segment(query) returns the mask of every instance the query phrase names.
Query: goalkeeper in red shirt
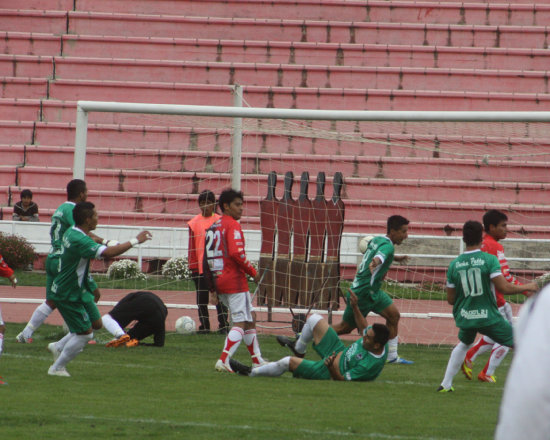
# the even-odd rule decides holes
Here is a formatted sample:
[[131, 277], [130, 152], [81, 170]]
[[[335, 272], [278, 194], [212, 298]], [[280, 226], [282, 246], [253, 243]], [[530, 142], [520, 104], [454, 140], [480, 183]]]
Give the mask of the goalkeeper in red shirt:
[[[497, 257], [500, 264], [502, 273], [507, 282], [517, 285], [522, 285], [510, 272], [509, 266], [504, 253], [504, 249], [502, 245], [499, 241], [507, 237], [507, 224], [508, 218], [503, 212], [496, 210], [488, 210], [483, 217], [483, 223], [485, 232], [481, 246], [481, 250]], [[496, 379], [494, 373], [508, 352], [510, 348], [496, 343], [487, 336], [483, 336], [467, 353], [466, 357], [462, 366], [462, 370], [465, 376], [470, 380], [472, 379], [472, 367], [477, 356], [492, 349], [491, 354], [484, 368], [478, 375], [478, 380], [484, 382], [495, 383]], [[504, 298], [503, 294], [495, 289], [497, 305], [501, 314], [512, 325], [512, 309], [510, 305]]]
[[[1, 255], [0, 256], [0, 276], [8, 278], [11, 283], [13, 288], [16, 288], [17, 284], [17, 280], [12, 269], [6, 264]], [[0, 357], [3, 350], [3, 342], [5, 330], [5, 326], [0, 309]], [[4, 385], [7, 384], [3, 381], [0, 375], [0, 385]]]
[[229, 364], [229, 360], [243, 340], [247, 346], [254, 366], [262, 365], [264, 361], [261, 354], [256, 332], [255, 315], [246, 275], [251, 276], [255, 282], [259, 282], [259, 275], [246, 256], [244, 235], [240, 225], [237, 220], [241, 218], [243, 210], [243, 193], [229, 188], [221, 193], [218, 202], [223, 214], [206, 232], [205, 243], [205, 270], [211, 294], [211, 301], [214, 305], [220, 300], [229, 310], [233, 325], [226, 337], [223, 351], [215, 366], [216, 370], [223, 372], [233, 372]]

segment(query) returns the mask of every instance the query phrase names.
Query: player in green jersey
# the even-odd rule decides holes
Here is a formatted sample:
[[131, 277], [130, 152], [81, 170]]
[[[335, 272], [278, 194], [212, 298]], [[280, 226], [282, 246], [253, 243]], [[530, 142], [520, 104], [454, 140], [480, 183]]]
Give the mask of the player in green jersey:
[[[406, 262], [408, 256], [394, 256], [394, 245], [400, 245], [408, 236], [408, 228], [409, 220], [399, 215], [389, 216], [387, 223], [387, 235], [374, 237], [369, 243], [354, 279], [351, 288], [357, 294], [359, 307], [365, 317], [371, 311], [380, 315], [386, 319], [386, 324], [390, 331], [388, 362], [399, 364], [411, 364], [414, 362], [398, 357], [398, 324], [400, 317], [399, 312], [391, 297], [381, 289], [382, 283], [393, 261]], [[347, 334], [358, 327], [348, 297], [345, 311], [341, 322], [337, 323], [333, 327], [338, 334]]]
[[517, 294], [525, 291], [534, 292], [538, 290], [536, 283], [532, 282], [522, 285], [509, 284], [504, 277], [497, 257], [481, 251], [483, 227], [478, 221], [467, 221], [463, 227], [463, 240], [466, 245], [466, 251], [451, 262], [447, 274], [447, 302], [453, 306], [453, 314], [456, 325], [459, 329], [458, 337], [459, 342], [452, 351], [446, 370], [445, 375], [438, 392], [447, 392], [454, 391], [452, 384], [453, 378], [459, 370], [469, 349], [472, 345], [478, 332], [489, 337], [500, 344], [510, 347], [513, 345], [513, 333], [512, 326], [499, 312], [496, 301], [495, 288], [503, 294]]
[[[277, 377], [288, 371], [292, 372], [294, 377], [308, 379], [323, 380], [372, 381], [381, 373], [386, 361], [388, 350], [387, 343], [389, 335], [389, 330], [384, 324], [375, 324], [369, 327], [365, 318], [358, 307], [358, 300], [354, 293], [350, 291], [350, 303], [355, 315], [358, 329], [363, 336], [347, 348], [334, 330], [319, 314], [312, 314], [307, 320], [297, 341], [287, 345], [296, 356], [290, 356], [253, 368], [244, 365], [233, 359], [229, 359], [232, 370], [251, 377], [260, 376]], [[322, 359], [318, 361], [303, 359], [307, 346], [313, 340], [313, 347]]]
[[100, 329], [102, 325], [101, 316], [97, 308], [92, 290], [94, 287], [88, 275], [90, 259], [111, 258], [120, 255], [136, 245], [150, 239], [152, 235], [147, 231], [142, 231], [134, 238], [127, 242], [109, 247], [95, 242], [88, 234], [97, 227], [98, 219], [94, 204], [87, 202], [80, 202], [74, 207], [73, 212], [74, 226], [68, 229], [63, 236], [58, 262], [58, 272], [54, 279], [51, 287], [50, 298], [54, 301], [70, 331], [67, 335], [57, 342], [48, 344], [48, 349], [53, 353], [54, 361], [48, 371], [48, 375], [65, 376], [70, 376], [65, 367], [84, 347], [88, 341], [92, 339], [94, 329]]
[[[32, 336], [35, 330], [40, 327], [47, 318], [55, 309], [55, 304], [50, 298], [51, 291], [50, 291], [53, 280], [57, 274], [62, 243], [62, 239], [65, 231], [75, 224], [72, 215], [76, 203], [87, 201], [87, 187], [85, 181], [78, 179], [73, 179], [68, 184], [66, 188], [67, 194], [67, 200], [58, 207], [54, 213], [51, 220], [50, 236], [51, 248], [45, 262], [46, 276], [46, 300], [35, 309], [27, 325], [16, 337], [16, 341], [22, 343], [28, 343], [32, 342]], [[101, 294], [94, 281], [90, 278], [89, 282], [97, 302]], [[108, 241], [101, 238], [90, 232], [90, 236], [98, 243], [106, 244]]]

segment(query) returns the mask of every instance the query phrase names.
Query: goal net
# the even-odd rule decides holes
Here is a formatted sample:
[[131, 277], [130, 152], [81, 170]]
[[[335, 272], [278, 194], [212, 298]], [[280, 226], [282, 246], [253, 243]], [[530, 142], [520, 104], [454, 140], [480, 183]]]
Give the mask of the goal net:
[[[456, 330], [444, 292], [446, 266], [462, 251], [461, 226], [468, 219], [480, 220], [487, 209], [499, 209], [508, 215], [509, 238], [503, 242], [511, 267], [519, 279], [526, 280], [548, 269], [550, 241], [547, 199], [550, 180], [547, 170], [550, 159], [550, 132], [547, 113], [421, 112], [371, 112], [296, 110], [79, 102], [74, 175], [87, 181], [90, 199], [99, 211], [99, 234], [123, 242], [145, 227], [152, 231], [155, 239], [121, 257], [137, 260], [148, 279], [113, 280], [102, 274], [97, 277], [99, 286], [107, 292], [115, 288], [162, 291], [168, 303], [183, 304], [191, 311], [195, 304], [194, 284], [162, 272], [170, 258], [187, 258], [187, 222], [199, 212], [197, 197], [206, 188], [218, 196], [224, 188], [239, 187], [244, 193], [245, 208], [241, 224], [245, 232], [247, 255], [265, 276], [255, 293], [260, 331], [273, 332], [288, 328], [293, 314], [319, 309], [337, 323], [345, 306], [341, 293], [345, 293], [361, 260], [358, 244], [364, 235], [385, 235], [387, 218], [395, 213], [410, 219], [409, 237], [395, 252], [411, 256], [407, 264], [393, 264], [383, 285], [401, 311], [400, 341], [425, 344], [456, 343]], [[95, 270], [104, 273], [111, 261], [94, 265]], [[215, 330], [215, 311], [209, 317]], [[370, 322], [383, 321], [373, 315]]]

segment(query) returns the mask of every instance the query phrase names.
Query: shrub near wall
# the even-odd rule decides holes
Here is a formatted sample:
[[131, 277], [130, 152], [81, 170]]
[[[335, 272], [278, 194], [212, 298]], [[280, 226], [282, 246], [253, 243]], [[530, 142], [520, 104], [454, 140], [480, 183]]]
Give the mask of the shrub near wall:
[[15, 269], [25, 268], [32, 264], [38, 256], [35, 251], [35, 249], [23, 236], [0, 233], [0, 253], [10, 268]]

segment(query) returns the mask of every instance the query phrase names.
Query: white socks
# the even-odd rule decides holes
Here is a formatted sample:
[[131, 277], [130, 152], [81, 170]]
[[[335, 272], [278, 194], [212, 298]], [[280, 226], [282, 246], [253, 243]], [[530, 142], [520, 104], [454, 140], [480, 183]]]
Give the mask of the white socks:
[[[57, 360], [52, 364], [53, 369], [62, 369], [73, 359], [81, 352], [88, 342], [90, 340], [93, 338], [93, 333], [82, 335], [71, 333], [70, 332], [70, 337], [66, 341], [63, 349]], [[67, 337], [63, 337], [59, 342], [63, 341]], [[56, 348], [58, 347], [56, 343]]]
[[125, 334], [124, 330], [121, 328], [117, 321], [112, 318], [110, 314], [105, 314], [102, 318], [102, 323], [104, 328], [112, 334], [115, 338], [119, 338], [121, 336]]
[[223, 351], [221, 357], [220, 355], [220, 360], [225, 363], [228, 357], [231, 358], [238, 348], [244, 336], [244, 330], [239, 327], [232, 327], [227, 336], [226, 337]]
[[441, 384], [442, 388], [448, 389], [452, 387], [452, 382], [454, 377], [458, 372], [464, 360], [468, 350], [472, 346], [468, 346], [462, 342], [459, 342], [455, 347], [452, 352], [447, 366], [444, 378]]
[[277, 377], [288, 371], [289, 371], [290, 356], [286, 356], [288, 357], [283, 358], [278, 361], [269, 363], [252, 369], [251, 373], [249, 375], [250, 377], [261, 376]]
[[498, 345], [500, 344], [495, 344], [493, 350], [489, 359], [486, 374], [488, 376], [492, 376], [497, 368], [501, 363], [510, 349], [509, 347]]
[[247, 347], [252, 359], [254, 365], [259, 365], [265, 362], [262, 357], [257, 337], [256, 329], [251, 329], [244, 331], [243, 339]]
[[2, 333], [0, 333], [0, 357], [1, 355], [3, 350], [3, 346], [4, 334]]
[[297, 341], [296, 340], [295, 349], [298, 353], [305, 353], [307, 348], [308, 343], [313, 340], [313, 330], [319, 321], [323, 319], [321, 315], [317, 314], [312, 314], [307, 320]]
[[487, 336], [483, 335], [482, 338], [476, 345], [478, 347], [476, 352], [471, 356], [471, 361], [474, 362], [477, 357], [482, 354], [492, 349], [495, 343], [492, 339]]
[[39, 327], [40, 327], [47, 318], [54, 310], [45, 302], [37, 307], [33, 313], [28, 323], [22, 332], [23, 336], [28, 339], [32, 337], [33, 332]]
[[398, 336], [396, 336], [396, 337], [389, 340], [388, 343], [388, 354], [387, 361], [389, 362], [394, 360], [398, 358]]

